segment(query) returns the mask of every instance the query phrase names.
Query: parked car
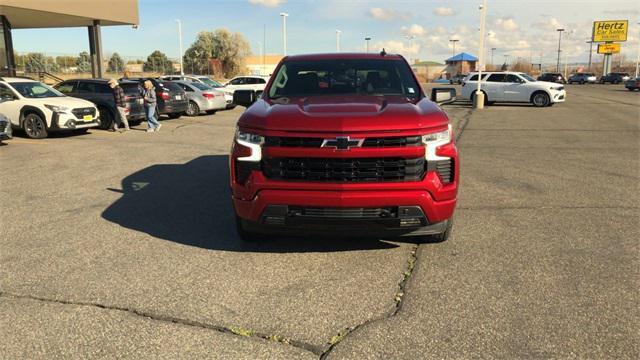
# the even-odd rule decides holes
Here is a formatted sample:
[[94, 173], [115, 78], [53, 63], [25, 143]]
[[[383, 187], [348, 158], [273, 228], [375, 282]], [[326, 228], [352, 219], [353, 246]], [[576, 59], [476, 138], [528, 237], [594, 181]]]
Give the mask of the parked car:
[[563, 75], [560, 73], [542, 73], [537, 79], [538, 81], [542, 81], [559, 83], [566, 84], [567, 82]]
[[[9, 140], [12, 136], [12, 126], [10, 121], [5, 115], [1, 114], [0, 115], [0, 142], [1, 144], [3, 140]], [[0, 102], [2, 101], [0, 98]]]
[[625, 88], [626, 88], [631, 91], [638, 90], [640, 90], [640, 77], [636, 77], [635, 79], [630, 79], [625, 82]]
[[453, 76], [450, 80], [450, 84], [462, 84], [462, 81], [469, 75], [467, 74], [461, 74], [461, 73]]
[[[114, 119], [119, 116], [116, 108], [112, 90], [108, 84], [108, 79], [74, 79], [70, 80], [66, 80], [54, 86], [57, 90], [66, 95], [90, 101], [96, 105], [100, 114], [100, 129], [108, 129], [112, 128]], [[143, 104], [143, 98], [141, 92], [141, 88], [138, 82], [124, 80], [119, 82], [125, 94], [125, 101], [127, 117], [130, 123], [135, 123], [140, 122], [145, 119], [145, 110]]]
[[38, 139], [47, 137], [50, 132], [59, 131], [69, 131], [84, 132], [90, 128], [99, 126], [99, 112], [93, 103], [85, 100], [67, 96], [53, 88], [32, 79], [13, 77], [0, 78], [0, 112], [10, 119], [13, 127], [23, 129], [28, 137]]
[[188, 102], [185, 91], [178, 85], [170, 81], [153, 78], [128, 78], [126, 79], [120, 79], [119, 81], [127, 80], [140, 82], [141, 87], [145, 80], [150, 80], [155, 88], [157, 99], [158, 115], [166, 114], [172, 119], [180, 118], [187, 110]]
[[592, 83], [596, 83], [597, 79], [595, 75], [592, 73], [587, 73], [577, 73], [573, 74], [568, 78], [567, 82], [570, 84], [578, 83], [579, 84]]
[[224, 110], [226, 107], [226, 103], [224, 93], [206, 85], [204, 83], [185, 81], [175, 81], [186, 93], [189, 102], [186, 113], [189, 116], [197, 116], [203, 111], [209, 114], [213, 114], [219, 110]]
[[268, 79], [267, 77], [257, 76], [239, 76], [232, 79], [225, 84], [224, 85], [224, 90], [232, 93], [236, 90], [252, 90], [259, 94], [263, 92], [266, 86]]
[[[524, 73], [512, 72], [494, 72], [482, 73], [481, 90], [484, 94], [485, 100], [485, 104], [490, 104], [494, 102], [529, 102], [538, 107], [552, 106], [555, 103], [565, 101], [566, 93], [563, 85], [555, 83], [536, 80]], [[472, 73], [464, 80], [461, 93], [463, 98], [473, 101], [477, 87], [478, 73]]]
[[161, 80], [174, 81], [180, 81], [197, 82], [202, 83], [209, 86], [213, 88], [220, 88], [224, 87], [224, 85], [206, 76], [202, 75], [166, 75], [160, 77]]
[[432, 80], [433, 83], [442, 84], [451, 84], [451, 81], [449, 79], [443, 78], [439, 78]]
[[[233, 102], [248, 108], [240, 117], [230, 156], [230, 183], [239, 236], [248, 241], [259, 240], [262, 233], [362, 235], [387, 236], [434, 236], [437, 241], [444, 241], [450, 235], [458, 185], [459, 163], [451, 126], [445, 112], [426, 97], [410, 66], [402, 56], [389, 54], [340, 54], [288, 56], [282, 60], [275, 70], [273, 83], [256, 99], [255, 91], [237, 90]], [[445, 102], [455, 99], [455, 88], [440, 88], [431, 96]]]
[[606, 75], [602, 76], [599, 81], [600, 84], [610, 83], [613, 84], [623, 83], [630, 79], [630, 77], [628, 73], [618, 72], [611, 72]]

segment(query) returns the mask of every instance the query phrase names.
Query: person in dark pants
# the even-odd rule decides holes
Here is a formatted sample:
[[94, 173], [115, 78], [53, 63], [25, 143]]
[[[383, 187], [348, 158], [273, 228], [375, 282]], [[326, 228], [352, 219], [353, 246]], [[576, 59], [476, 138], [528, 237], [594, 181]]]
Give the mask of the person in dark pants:
[[118, 115], [114, 118], [113, 127], [114, 132], [119, 130], [118, 122], [125, 126], [124, 127], [123, 131], [128, 131], [130, 129], [127, 118], [127, 113], [128, 111], [126, 107], [124, 90], [115, 79], [111, 79], [108, 83], [112, 90], [117, 111]]

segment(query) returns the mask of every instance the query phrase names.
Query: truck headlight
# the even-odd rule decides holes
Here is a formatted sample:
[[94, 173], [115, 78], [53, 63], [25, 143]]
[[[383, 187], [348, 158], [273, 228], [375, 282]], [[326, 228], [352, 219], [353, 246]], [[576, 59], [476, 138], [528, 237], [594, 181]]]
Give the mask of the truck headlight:
[[[264, 142], [264, 137], [260, 135], [251, 133], [244, 131], [238, 129], [236, 132], [235, 141], [240, 148], [241, 149], [237, 149], [241, 155], [237, 157], [237, 161], [254, 162], [259, 162], [261, 159], [261, 147]], [[250, 155], [246, 154], [250, 151]]]
[[70, 110], [68, 107], [53, 105], [45, 104], [44, 106], [50, 110], [54, 112], [60, 113], [64, 113], [69, 111]]
[[452, 132], [452, 127], [450, 123], [447, 129], [445, 130], [433, 133], [422, 135], [422, 142], [425, 146], [425, 158], [427, 161], [446, 160], [450, 158], [438, 156], [436, 153], [438, 147], [448, 144], [452, 141], [453, 137]]

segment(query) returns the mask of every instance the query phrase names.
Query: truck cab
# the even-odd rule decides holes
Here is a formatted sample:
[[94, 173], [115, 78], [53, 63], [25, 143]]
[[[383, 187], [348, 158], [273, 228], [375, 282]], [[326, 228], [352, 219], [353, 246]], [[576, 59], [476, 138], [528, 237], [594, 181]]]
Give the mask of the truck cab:
[[[290, 56], [281, 61], [262, 94], [238, 90], [234, 95], [234, 103], [248, 108], [239, 119], [230, 157], [230, 184], [239, 235], [246, 240], [258, 240], [269, 234], [328, 234], [376, 236], [418, 236], [445, 240], [450, 235], [458, 188], [460, 163], [449, 119], [443, 110], [426, 96], [407, 62], [402, 56], [383, 53], [377, 54], [326, 54]], [[455, 89], [442, 89], [434, 92], [433, 99], [446, 102], [454, 99]]]

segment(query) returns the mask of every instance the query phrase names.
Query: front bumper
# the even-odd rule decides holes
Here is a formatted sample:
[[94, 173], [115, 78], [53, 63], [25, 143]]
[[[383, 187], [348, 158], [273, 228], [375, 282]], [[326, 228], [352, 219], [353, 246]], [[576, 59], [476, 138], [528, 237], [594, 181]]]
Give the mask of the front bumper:
[[554, 103], [564, 102], [566, 99], [566, 90], [563, 89], [563, 90], [556, 91], [558, 90], [553, 90], [550, 92], [551, 96], [551, 102]]
[[97, 110], [95, 115], [90, 120], [78, 119], [75, 115], [68, 113], [54, 112], [53, 114], [51, 123], [49, 127], [49, 131], [66, 130], [70, 130], [90, 128], [96, 127], [100, 125], [99, 116]]

